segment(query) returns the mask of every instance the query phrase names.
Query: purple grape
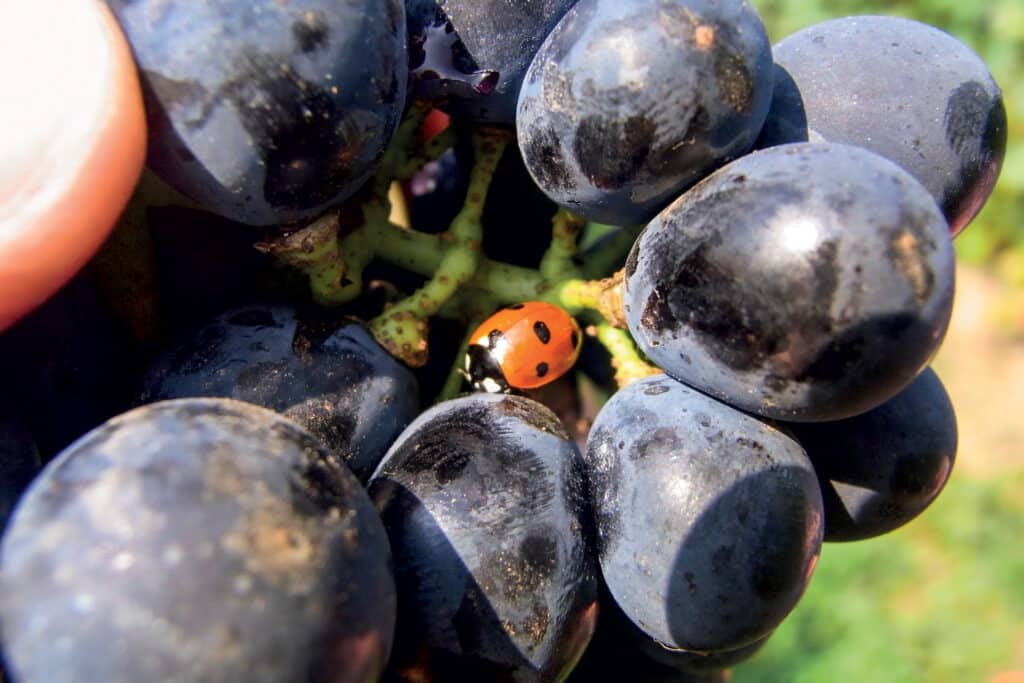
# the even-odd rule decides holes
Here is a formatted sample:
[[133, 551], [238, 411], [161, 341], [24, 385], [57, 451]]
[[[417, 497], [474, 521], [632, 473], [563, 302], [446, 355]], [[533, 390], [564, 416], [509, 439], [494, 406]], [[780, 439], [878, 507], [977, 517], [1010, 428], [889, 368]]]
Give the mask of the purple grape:
[[573, 440], [549, 408], [529, 399], [510, 395], [474, 394], [438, 404], [421, 415], [400, 435], [371, 479], [369, 490], [381, 513], [394, 552], [399, 614], [392, 670], [404, 680], [482, 680], [533, 681], [560, 680], [573, 667], [589, 641], [596, 617], [596, 568], [583, 532], [587, 512], [580, 456]]
[[954, 235], [961, 231], [976, 215], [991, 192], [1000, 170], [1006, 150], [1007, 120], [1001, 92], [984, 61], [954, 36], [924, 23], [893, 16], [853, 16], [822, 22], [789, 36], [773, 46], [776, 74], [773, 102], [758, 147], [784, 143], [823, 140], [860, 146], [890, 159], [912, 174], [939, 203]]
[[140, 401], [144, 403], [182, 397], [228, 397], [260, 405], [284, 414], [314, 435], [332, 452], [343, 459], [361, 481], [367, 480], [392, 442], [419, 411], [417, 382], [409, 370], [378, 346], [368, 330], [358, 323], [317, 325], [302, 319], [296, 311], [286, 306], [251, 305], [221, 314], [194, 332], [189, 339], [164, 353], [149, 369]]
[[951, 401], [937, 375], [927, 368], [908, 387], [881, 405], [863, 414], [836, 422], [790, 425], [792, 432], [806, 450], [819, 477], [826, 512], [825, 541], [861, 540], [887, 533], [909, 522], [929, 506], [944, 488], [953, 468], [958, 441], [956, 418]]
[[240, 3], [227, 0], [176, 3], [163, 0], [107, 0], [133, 49], [144, 87], [149, 133], [149, 164], [162, 178], [207, 209], [242, 223], [264, 225], [303, 220], [354, 193], [371, 174], [396, 128], [405, 105], [408, 75], [404, 8], [401, 0], [254, 0]]
[[617, 605], [646, 636], [672, 649], [721, 653], [746, 647], [767, 636], [795, 606], [809, 582], [820, 550], [823, 522], [821, 495], [811, 463], [797, 442], [771, 426], [700, 393], [662, 374], [633, 382], [612, 396], [596, 417], [587, 444], [585, 461], [596, 518], [599, 559], [604, 579]]
[[410, 43], [410, 58], [419, 89], [442, 101], [444, 109], [460, 119], [487, 124], [513, 126], [517, 101], [524, 74], [545, 37], [576, 0], [531, 0], [527, 2], [509, 2], [505, 0], [406, 0]]
[[641, 349], [670, 375], [735, 406], [765, 416], [796, 421], [840, 420], [878, 405], [907, 385], [923, 368], [941, 342], [951, 315], [954, 285], [954, 256], [948, 227], [930, 194], [896, 164], [863, 149], [831, 143], [803, 143], [770, 148], [738, 159], [680, 197], [649, 224], [635, 244], [625, 267], [624, 306], [629, 327]]
[[346, 467], [291, 421], [263, 408], [225, 399], [183, 399], [144, 406], [111, 420], [76, 442], [45, 468], [16, 509], [0, 548], [0, 615], [3, 621], [5, 654], [15, 679], [23, 683], [126, 682], [167, 680], [260, 682], [301, 681], [376, 681], [389, 655], [395, 617], [395, 595], [386, 534], [366, 493]]
[[519, 98], [516, 122], [520, 150], [534, 181], [556, 203], [593, 220], [617, 225], [644, 223], [668, 202], [716, 167], [750, 149], [762, 125], [770, 103], [772, 80], [770, 45], [759, 15], [746, 0], [636, 0], [579, 0], [550, 33], [528, 70]]

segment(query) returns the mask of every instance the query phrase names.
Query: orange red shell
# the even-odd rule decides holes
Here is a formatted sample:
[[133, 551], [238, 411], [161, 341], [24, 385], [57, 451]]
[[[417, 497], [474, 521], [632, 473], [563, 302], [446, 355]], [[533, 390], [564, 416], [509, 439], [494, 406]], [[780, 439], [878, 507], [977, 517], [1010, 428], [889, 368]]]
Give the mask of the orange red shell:
[[579, 355], [582, 337], [578, 322], [563, 309], [547, 302], [531, 301], [503, 308], [482, 323], [471, 336], [466, 368], [474, 387], [488, 391], [506, 391], [510, 389], [532, 389], [545, 385], [567, 372], [575, 363]]

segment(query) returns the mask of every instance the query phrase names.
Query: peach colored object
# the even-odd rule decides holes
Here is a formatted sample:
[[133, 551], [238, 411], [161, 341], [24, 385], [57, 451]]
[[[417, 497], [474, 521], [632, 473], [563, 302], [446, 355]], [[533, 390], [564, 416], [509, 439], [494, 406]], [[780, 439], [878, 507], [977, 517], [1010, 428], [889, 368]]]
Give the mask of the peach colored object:
[[6, 328], [51, 296], [83, 266], [105, 240], [131, 194], [144, 162], [146, 142], [145, 120], [138, 77], [129, 47], [107, 7], [97, 0], [66, 0], [62, 2], [31, 2], [0, 0], [0, 90], [3, 94], [0, 110], [0, 331]]

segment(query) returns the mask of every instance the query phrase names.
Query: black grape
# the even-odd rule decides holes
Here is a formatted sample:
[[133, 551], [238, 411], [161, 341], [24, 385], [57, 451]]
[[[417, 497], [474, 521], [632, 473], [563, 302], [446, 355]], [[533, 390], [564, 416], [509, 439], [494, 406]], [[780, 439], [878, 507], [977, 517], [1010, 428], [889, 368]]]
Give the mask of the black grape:
[[0, 394], [0, 534], [5, 527], [12, 511], [23, 492], [41, 468], [39, 453], [32, 436], [12, 401]]
[[547, 198], [530, 178], [518, 150], [514, 148], [505, 151], [495, 173], [494, 183], [488, 195], [483, 214], [484, 236], [482, 246], [484, 254], [496, 260], [532, 268], [537, 268], [551, 241], [551, 220], [558, 207]]
[[930, 194], [914, 178], [888, 160], [860, 148], [832, 143], [801, 143], [770, 148], [742, 157], [680, 197], [645, 228], [626, 262], [624, 304], [630, 330], [642, 350], [670, 375], [740, 408], [770, 417], [800, 421], [836, 420], [876, 407], [907, 385], [926, 364], [942, 340], [951, 314], [954, 286], [954, 255], [947, 225]]
[[367, 179], [396, 128], [405, 105], [408, 75], [404, 8], [401, 0], [253, 0], [241, 3], [228, 0], [177, 3], [160, 0], [107, 0], [132, 46], [144, 87], [149, 133], [149, 164], [162, 178], [207, 209], [243, 223], [265, 225], [308, 219], [328, 204], [347, 198]]
[[252, 247], [260, 240], [260, 233], [249, 226], [229, 220], [203, 210], [173, 206], [148, 207], [146, 214], [146, 227], [152, 239], [154, 259], [159, 288], [158, 297], [161, 336], [173, 338], [195, 328], [217, 314], [231, 308], [280, 295], [280, 270], [275, 271], [272, 257]]
[[33, 434], [42, 461], [46, 462], [73, 441], [108, 419], [129, 408], [143, 368], [140, 346], [113, 314], [99, 290], [86, 273], [80, 273], [53, 297], [0, 336], [0, 384], [17, 406], [27, 429]]
[[588, 438], [585, 461], [596, 518], [599, 560], [604, 579], [618, 607], [648, 636], [673, 649], [718, 653], [743, 648], [767, 636], [796, 605], [811, 577], [820, 549], [823, 525], [822, 499], [811, 463], [798, 443], [777, 429], [661, 374], [631, 383], [611, 397], [598, 414]]
[[469, 179], [469, 163], [461, 163], [454, 149], [450, 149], [435, 161], [429, 162], [412, 177], [407, 186], [407, 204], [410, 221], [417, 231], [435, 234], [446, 231], [464, 203]]
[[[660, 663], [648, 655], [639, 647], [636, 634], [640, 632], [620, 611], [611, 599], [602, 594], [600, 620], [590, 645], [566, 683], [589, 683], [618, 681], [636, 683], [728, 683], [730, 677], [728, 671], [721, 669], [699, 673], [680, 670], [672, 666]], [[645, 634], [640, 636], [649, 639]]]
[[931, 369], [927, 369], [905, 389], [878, 407], [861, 415], [837, 422], [791, 425], [792, 432], [805, 448], [815, 467], [822, 489], [826, 515], [825, 541], [848, 541], [869, 538], [889, 532], [909, 522], [930, 505], [943, 489], [953, 468], [958, 440], [956, 417], [950, 399], [937, 375]]
[[575, 443], [549, 408], [524, 397], [476, 393], [436, 405], [417, 418], [395, 442], [371, 480], [369, 490], [387, 529], [394, 555], [399, 614], [392, 668], [398, 678], [412, 681], [457, 680], [560, 681], [577, 661], [590, 639], [596, 619], [596, 571], [585, 535], [586, 504], [580, 456]]
[[[600, 596], [600, 619], [589, 649], [574, 672], [574, 676], [584, 674], [588, 668], [593, 668], [592, 676], [609, 665], [614, 669], [622, 667], [634, 667], [639, 671], [649, 671], [655, 679], [680, 680], [705, 680], [704, 676], [713, 677], [750, 658], [766, 644], [770, 635], [761, 638], [748, 645], [733, 650], [697, 652], [669, 649], [651, 637], [639, 628], [625, 615], [605, 589]], [[634, 675], [631, 680], [648, 681], [644, 676]], [[603, 680], [619, 680], [611, 677]], [[580, 682], [589, 679], [580, 677]]]
[[144, 403], [165, 399], [202, 396], [233, 398], [270, 408], [294, 420], [345, 461], [361, 481], [368, 479], [391, 443], [419, 411], [417, 382], [411, 372], [378, 345], [365, 327], [357, 323], [324, 326], [306, 323], [290, 306], [255, 305], [233, 309], [214, 318], [178, 346], [165, 352], [148, 371], [140, 401]]
[[343, 464], [323, 450], [313, 437], [273, 411], [226, 399], [186, 399], [153, 404], [119, 416], [86, 435], [49, 464], [20, 502], [3, 539], [0, 589], [5, 655], [15, 679], [23, 683], [175, 681], [376, 681], [390, 652], [395, 615], [395, 596], [386, 534], [364, 490]]
[[641, 652], [655, 662], [663, 666], [683, 673], [694, 674], [710, 674], [731, 668], [751, 658], [765, 646], [771, 634], [769, 633], [750, 644], [727, 651], [717, 651], [702, 653], [668, 649], [652, 639], [645, 640], [640, 647]]
[[523, 76], [543, 40], [576, 0], [536, 0], [513, 2], [506, 0], [406, 0], [410, 46], [410, 60], [421, 94], [440, 100], [446, 111], [461, 119], [486, 124], [512, 125]]
[[580, 0], [563, 18], [547, 38], [528, 70], [519, 98], [516, 123], [519, 145], [527, 167], [538, 186], [560, 205], [598, 222], [618, 225], [644, 223], [672, 198], [717, 166], [748, 151], [753, 144], [768, 111], [772, 85], [771, 48], [762, 21], [751, 5], [740, 0], [634, 0]]
[[864, 147], [894, 161], [916, 177], [940, 205], [955, 235], [979, 212], [995, 183], [1006, 152], [1007, 120], [1001, 92], [984, 61], [956, 38], [934, 27], [909, 19], [885, 16], [855, 16], [826, 21], [797, 32], [773, 46], [776, 79], [772, 107], [757, 146], [821, 139]]

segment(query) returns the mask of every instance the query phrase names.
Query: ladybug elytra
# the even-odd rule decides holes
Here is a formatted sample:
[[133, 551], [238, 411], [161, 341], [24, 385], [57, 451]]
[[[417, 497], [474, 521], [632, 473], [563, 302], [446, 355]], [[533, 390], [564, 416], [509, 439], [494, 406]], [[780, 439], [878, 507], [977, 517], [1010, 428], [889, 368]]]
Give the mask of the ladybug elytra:
[[530, 301], [503, 308], [482, 323], [471, 336], [465, 360], [466, 375], [476, 389], [494, 393], [537, 388], [557, 379], [573, 366], [579, 355], [582, 337], [578, 322], [562, 308], [545, 302]]

